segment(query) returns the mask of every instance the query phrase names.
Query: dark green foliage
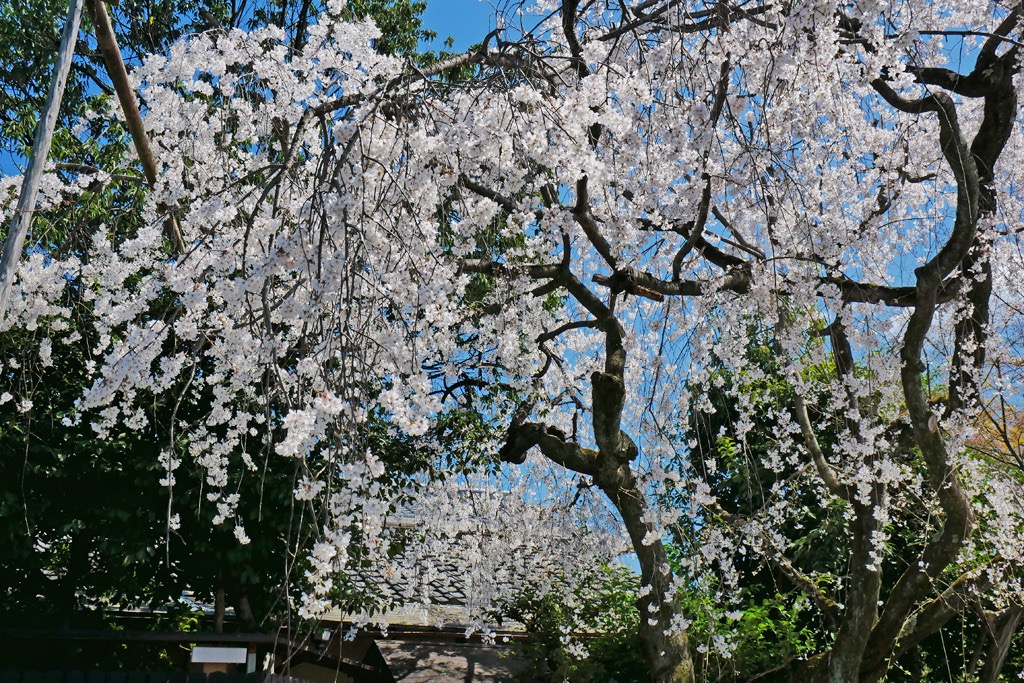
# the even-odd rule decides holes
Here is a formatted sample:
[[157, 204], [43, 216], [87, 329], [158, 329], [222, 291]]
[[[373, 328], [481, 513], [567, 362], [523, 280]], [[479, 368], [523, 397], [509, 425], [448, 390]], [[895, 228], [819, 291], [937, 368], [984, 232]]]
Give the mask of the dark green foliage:
[[436, 33], [423, 29], [420, 17], [427, 7], [425, 0], [350, 0], [346, 6], [346, 11], [352, 19], [373, 18], [382, 34], [375, 42], [375, 48], [383, 54], [412, 57], [418, 60], [418, 49], [420, 41], [430, 41], [436, 38]]
[[[99, 438], [87, 420], [76, 421], [74, 402], [84, 388], [88, 343], [54, 345], [51, 368], [35, 362], [38, 340], [28, 333], [9, 333], [0, 339], [4, 357], [21, 359], [19, 397], [0, 405], [0, 516], [0, 540], [8, 551], [0, 555], [0, 585], [8, 587], [0, 597], [0, 610], [25, 625], [73, 625], [98, 608], [161, 608], [176, 602], [184, 588], [195, 588], [206, 601], [217, 587], [226, 589], [237, 607], [243, 594], [257, 616], [266, 616], [285, 576], [275, 557], [285, 556], [287, 533], [292, 526], [290, 493], [294, 464], [268, 458], [252, 476], [262, 479], [259, 497], [243, 499], [241, 513], [253, 542], [240, 546], [232, 534], [232, 525], [212, 527], [213, 505], [206, 501], [203, 477], [196, 463], [185, 462], [175, 471], [176, 485], [170, 490], [160, 484], [167, 475], [158, 457], [170, 438], [159, 426], [169, 424], [173, 404], [155, 402], [148, 416], [151, 426], [139, 431], [118, 431]], [[167, 529], [171, 497], [182, 524], [177, 532]], [[189, 419], [191, 406], [179, 407], [179, 417]], [[21, 413], [19, 402], [31, 399], [32, 409]]]
[[[779, 356], [772, 351], [770, 330], [753, 330], [747, 361], [758, 373], [736, 372], [719, 360], [707, 392], [713, 411], [693, 411], [682, 437], [691, 444], [690, 457], [694, 473], [712, 490], [724, 514], [745, 517], [755, 515], [780, 492], [794, 502], [784, 531], [792, 545], [785, 555], [806, 573], [817, 577], [826, 592], [836, 576], [845, 572], [846, 524], [843, 505], [821, 510], [816, 491], [801, 487], [797, 464], [768, 465], [780, 438], [773, 414], [791, 412], [794, 398], [792, 386], [784, 380]], [[696, 662], [708, 681], [737, 681], [761, 674], [766, 682], [789, 680], [789, 663], [827, 647], [831, 636], [812, 602], [777, 565], [754, 553], [735, 562], [744, 581], [730, 611], [716, 605], [698, 589], [684, 597], [683, 613], [692, 618], [691, 643], [708, 645], [709, 653], [699, 653]], [[681, 572], [679, 559], [699, 549], [692, 543], [706, 523], [725, 524], [721, 519], [709, 520], [699, 515], [685, 518], [677, 525], [669, 550], [675, 568]], [[718, 636], [727, 636], [734, 646], [731, 657], [716, 656], [712, 641]], [[754, 422], [744, 434], [739, 433], [739, 394], [749, 403], [745, 410]], [[669, 493], [672, 504], [687, 508], [689, 492], [682, 489]], [[839, 435], [837, 431], [818, 435], [824, 449], [830, 449]], [[721, 619], [727, 610], [730, 618]]]
[[[49, 86], [50, 76], [60, 42], [60, 35], [67, 10], [67, 3], [63, 0], [35, 0], [31, 2], [8, 2], [0, 5], [0, 41], [5, 46], [0, 58], [0, 138], [5, 152], [25, 155], [31, 146], [37, 119]], [[70, 75], [66, 90], [64, 112], [74, 112], [85, 99], [88, 86], [87, 77], [80, 68], [75, 68]]]
[[[607, 567], [588, 583], [580, 586], [569, 595], [561, 597], [554, 591], [538, 598], [526, 589], [518, 598], [503, 608], [499, 616], [525, 624], [529, 639], [521, 645], [524, 654], [531, 659], [532, 666], [522, 677], [529, 681], [588, 683], [639, 683], [649, 681], [649, 676], [637, 633], [639, 615], [636, 608], [636, 593], [639, 587], [639, 577], [625, 567]], [[583, 647], [588, 654], [582, 658], [570, 651], [570, 643]]]

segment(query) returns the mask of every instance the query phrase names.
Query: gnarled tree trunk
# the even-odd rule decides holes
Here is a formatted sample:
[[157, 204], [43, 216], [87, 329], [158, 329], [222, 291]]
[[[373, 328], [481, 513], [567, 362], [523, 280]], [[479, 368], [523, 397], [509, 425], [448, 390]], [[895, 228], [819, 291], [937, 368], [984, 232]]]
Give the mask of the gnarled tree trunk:
[[691, 683], [696, 680], [686, 632], [673, 622], [680, 617], [680, 601], [673, 588], [664, 545], [660, 539], [649, 542], [644, 541], [650, 529], [643, 519], [647, 507], [644, 493], [639, 490], [636, 478], [627, 463], [600, 469], [595, 476], [596, 485], [607, 495], [622, 517], [640, 564], [642, 585], [650, 588], [650, 592], [637, 599], [637, 607], [640, 613], [639, 635], [654, 683]]

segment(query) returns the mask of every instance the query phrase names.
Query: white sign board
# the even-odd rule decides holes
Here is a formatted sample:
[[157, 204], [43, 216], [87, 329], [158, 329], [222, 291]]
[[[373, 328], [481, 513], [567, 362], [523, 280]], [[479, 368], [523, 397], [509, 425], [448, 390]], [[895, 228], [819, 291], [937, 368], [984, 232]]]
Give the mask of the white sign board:
[[244, 664], [247, 660], [247, 648], [243, 647], [227, 647], [195, 646], [192, 651], [192, 655], [191, 659], [192, 663], [233, 663]]

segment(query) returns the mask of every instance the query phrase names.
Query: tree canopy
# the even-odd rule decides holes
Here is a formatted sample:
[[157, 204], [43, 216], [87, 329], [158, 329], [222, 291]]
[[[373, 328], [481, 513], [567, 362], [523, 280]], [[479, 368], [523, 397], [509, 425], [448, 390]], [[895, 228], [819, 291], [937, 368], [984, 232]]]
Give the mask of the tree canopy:
[[[1022, 289], [1020, 72], [1021, 5], [943, 0], [872, 2], [561, 2], [533, 4], [467, 53], [423, 61], [389, 49], [380, 28], [334, 1], [296, 32], [279, 24], [206, 26], [141, 59], [132, 73], [158, 167], [151, 190], [101, 207], [71, 245], [40, 230], [24, 255], [0, 334], [36, 340], [5, 346], [0, 402], [30, 416], [36, 407], [32, 370], [81, 347], [81, 392], [60, 420], [100, 440], [161, 428], [158, 462], [170, 487], [182, 462], [199, 468], [211, 510], [245, 542], [262, 457], [294, 468], [293, 498], [312, 516], [303, 548], [302, 615], [315, 618], [337, 603], [352, 575], [398, 572], [396, 551], [466, 534], [454, 514], [415, 539], [387, 522], [404, 501], [436, 490], [431, 483], [474, 470], [534, 480], [533, 492], [508, 498], [504, 549], [529, 545], [556, 510], [587, 557], [602, 555], [593, 533], [617, 528], [640, 564], [637, 632], [652, 680], [686, 682], [735, 675], [718, 665], [757, 634], [730, 627], [761, 608], [790, 620], [791, 649], [781, 661], [750, 658], [748, 677], [796, 674], [809, 681], [878, 681], [929, 665], [920, 649], [954, 622], [973, 634], [975, 654], [963, 648], [961, 674], [995, 682], [1008, 656], [1020, 611], [1022, 493], [1017, 440]], [[90, 193], [138, 170], [124, 154], [90, 172], [50, 175], [36, 222], [72, 219]], [[547, 585], [560, 592], [575, 573], [572, 552], [552, 554]], [[99, 142], [83, 111], [77, 140]], [[467, 564], [467, 571], [495, 572], [494, 559]], [[772, 601], [771, 581], [799, 599]]]
[[[69, 425], [76, 401], [91, 381], [91, 305], [76, 286], [62, 296], [73, 341], [53, 347], [37, 327], [27, 326], [0, 336], [7, 371], [0, 409], [0, 535], [7, 550], [0, 559], [0, 613], [23, 624], [42, 626], [91, 625], [101, 620], [99, 613], [81, 610], [82, 606], [163, 607], [174, 604], [186, 587], [217, 606], [219, 624], [226, 606], [233, 607], [242, 625], [250, 627], [281, 611], [282, 592], [292, 585], [282, 567], [310, 520], [296, 514], [291, 498], [295, 469], [288, 461], [260, 459], [259, 443], [247, 454], [264, 465], [256, 478], [259, 494], [247, 497], [250, 544], [239, 545], [229, 529], [211, 526], [217, 510], [206, 501], [201, 469], [193, 466], [176, 470], [178, 533], [168, 533], [169, 495], [160, 482], [167, 479], [167, 464], [154, 457], [172, 436], [170, 415], [195, 420], [195, 407], [188, 401], [161, 400], [150, 405], [147, 429], [119, 429], [99, 440], [87, 421]], [[131, 160], [132, 138], [125, 125], [103, 55], [96, 45], [93, 8], [85, 17], [68, 85], [64, 91], [46, 179], [75, 180], [82, 186], [73, 203], [38, 212], [29, 241], [33, 249], [88, 258], [91, 235], [99, 229], [123, 236], [138, 229], [147, 189], [144, 174]], [[321, 3], [268, 2], [246, 12], [243, 6], [189, 2], [152, 4], [124, 2], [107, 10], [124, 61], [133, 68], [146, 56], [198, 31], [229, 27], [288, 26], [288, 40], [301, 44], [306, 26], [323, 10]], [[21, 3], [3, 7], [0, 25], [8, 49], [0, 66], [4, 110], [0, 141], [13, 160], [30, 155], [34, 127], [47, 90], [50, 71], [66, 8], [65, 3]], [[382, 17], [385, 32], [375, 48], [390, 54], [411, 54], [419, 40], [433, 37], [420, 24], [421, 3], [383, 2], [352, 3], [345, 8], [345, 17]], [[437, 59], [436, 53], [416, 52], [417, 60]], [[4, 186], [14, 192], [19, 178], [7, 178]], [[7, 388], [34, 406], [13, 400]]]

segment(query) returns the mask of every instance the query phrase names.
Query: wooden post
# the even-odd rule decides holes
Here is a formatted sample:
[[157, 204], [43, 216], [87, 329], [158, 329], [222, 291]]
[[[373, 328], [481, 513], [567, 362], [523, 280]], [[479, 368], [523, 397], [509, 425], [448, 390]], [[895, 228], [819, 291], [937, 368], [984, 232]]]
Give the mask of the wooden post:
[[14, 223], [4, 242], [3, 254], [0, 258], [0, 319], [5, 315], [12, 284], [32, 219], [43, 169], [50, 150], [54, 130], [72, 61], [83, 8], [83, 0], [70, 0], [68, 13], [49, 91], [36, 131], [33, 146], [14, 218]]
[[[108, 75], [113, 83], [128, 128], [145, 175], [151, 188], [155, 185], [158, 175], [158, 168], [130, 81], [103, 0], [90, 0], [98, 47], [104, 59]], [[160, 205], [160, 210], [167, 213], [163, 223], [165, 237], [169, 240], [173, 253], [181, 255], [184, 251], [185, 245], [177, 224], [167, 207]]]

